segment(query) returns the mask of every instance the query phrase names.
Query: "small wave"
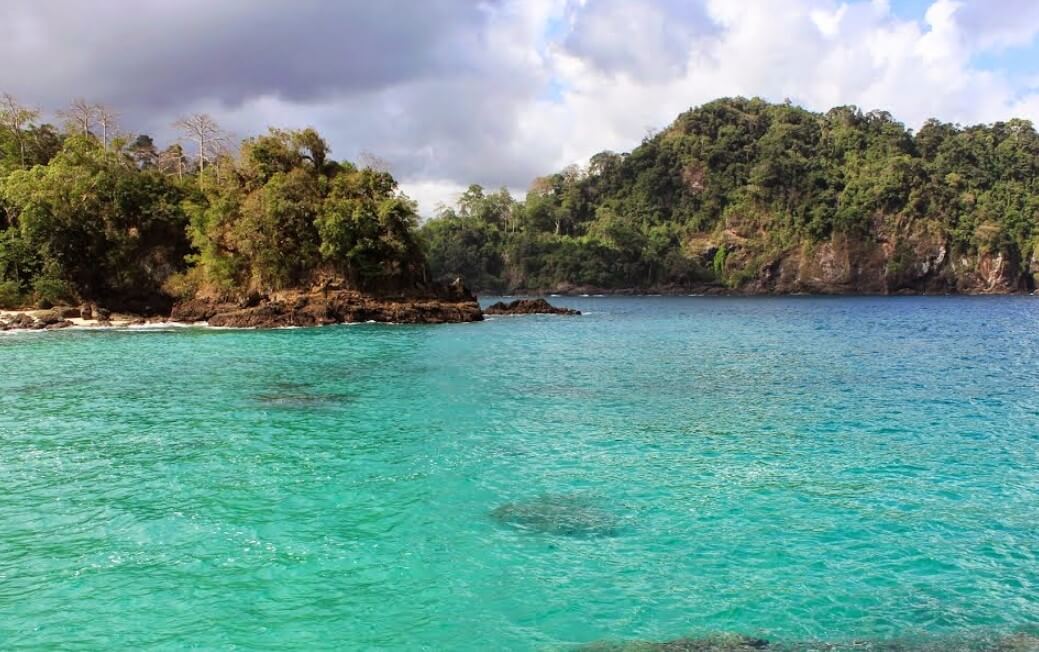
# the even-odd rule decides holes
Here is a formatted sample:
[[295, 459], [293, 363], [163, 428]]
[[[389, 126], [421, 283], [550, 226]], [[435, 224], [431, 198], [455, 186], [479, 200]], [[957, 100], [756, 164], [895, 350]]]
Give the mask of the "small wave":
[[[142, 324], [130, 324], [126, 326], [127, 329], [140, 331], [159, 330], [165, 330], [208, 327], [208, 322], [184, 322], [165, 321], [161, 322], [150, 322]], [[83, 329], [100, 328], [95, 326], [84, 326]], [[118, 328], [114, 326], [112, 327], [99, 327], [102, 328]]]

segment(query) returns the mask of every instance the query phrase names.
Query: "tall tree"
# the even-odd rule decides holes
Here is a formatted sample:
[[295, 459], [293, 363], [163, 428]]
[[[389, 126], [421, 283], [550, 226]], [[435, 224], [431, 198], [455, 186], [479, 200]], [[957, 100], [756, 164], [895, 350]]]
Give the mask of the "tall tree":
[[0, 127], [10, 132], [19, 151], [20, 164], [25, 167], [27, 159], [27, 139], [26, 130], [36, 119], [39, 115], [38, 109], [22, 105], [11, 95], [3, 92], [0, 96]]
[[58, 112], [59, 117], [65, 120], [66, 127], [70, 132], [74, 131], [79, 133], [84, 136], [90, 136], [97, 120], [97, 106], [82, 98], [77, 98], [72, 102], [68, 108]]
[[101, 139], [104, 151], [108, 151], [109, 137], [110, 134], [114, 134], [118, 126], [118, 120], [119, 114], [111, 108], [101, 104], [96, 104], [95, 106], [97, 121], [101, 131]]
[[183, 137], [192, 141], [196, 145], [199, 164], [199, 182], [201, 188], [204, 184], [203, 175], [207, 159], [213, 160], [227, 142], [227, 137], [216, 121], [206, 113], [197, 113], [178, 119], [173, 126], [180, 130]]

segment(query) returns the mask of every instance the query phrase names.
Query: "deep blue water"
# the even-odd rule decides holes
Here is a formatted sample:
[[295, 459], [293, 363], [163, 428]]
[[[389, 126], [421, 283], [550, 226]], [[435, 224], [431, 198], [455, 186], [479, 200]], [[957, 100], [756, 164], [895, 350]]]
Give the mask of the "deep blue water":
[[558, 649], [592, 641], [662, 640], [730, 632], [783, 642], [877, 640], [944, 641], [1034, 632], [1039, 624], [1039, 298], [697, 298], [552, 298], [586, 312], [582, 317], [503, 317], [476, 324], [433, 326], [356, 325], [281, 331], [173, 330], [0, 334], [0, 647], [267, 649]]

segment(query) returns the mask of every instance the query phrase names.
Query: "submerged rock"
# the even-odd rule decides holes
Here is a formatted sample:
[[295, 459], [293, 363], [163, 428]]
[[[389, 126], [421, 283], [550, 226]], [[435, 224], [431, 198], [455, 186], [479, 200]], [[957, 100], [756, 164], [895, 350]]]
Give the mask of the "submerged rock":
[[503, 302], [498, 302], [488, 307], [484, 312], [489, 315], [515, 315], [538, 314], [573, 315], [581, 315], [580, 311], [572, 309], [553, 306], [543, 298], [535, 299], [517, 299], [507, 304]]
[[324, 394], [310, 394], [297, 392], [284, 394], [278, 393], [261, 394], [256, 397], [256, 401], [268, 407], [289, 410], [308, 410], [340, 407], [352, 402], [354, 398], [348, 395]]
[[763, 639], [739, 635], [725, 634], [695, 638], [689, 637], [660, 642], [641, 641], [594, 642], [575, 648], [583, 652], [749, 652], [760, 650], [771, 652], [1039, 652], [1039, 636], [1022, 633], [1007, 635], [987, 635], [908, 640], [859, 640], [840, 642], [812, 641], [806, 642], [773, 642]]
[[747, 652], [770, 649], [768, 640], [738, 635], [722, 635], [700, 638], [683, 638], [662, 642], [639, 641], [617, 642], [595, 642], [576, 648], [582, 652]]
[[493, 519], [504, 525], [531, 532], [573, 537], [615, 536], [620, 530], [621, 522], [615, 515], [597, 506], [588, 498], [571, 495], [545, 495], [530, 500], [507, 503], [492, 510], [490, 514]]

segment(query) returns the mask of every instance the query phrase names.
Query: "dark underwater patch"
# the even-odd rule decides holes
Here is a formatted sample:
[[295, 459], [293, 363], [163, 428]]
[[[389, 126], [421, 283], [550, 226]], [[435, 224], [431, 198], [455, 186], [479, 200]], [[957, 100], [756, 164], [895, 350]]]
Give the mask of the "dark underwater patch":
[[943, 638], [876, 640], [856, 640], [840, 642], [811, 641], [805, 642], [772, 642], [764, 639], [737, 635], [724, 634], [695, 638], [681, 638], [663, 642], [643, 641], [600, 641], [579, 646], [575, 649], [581, 652], [837, 652], [1039, 652], [1039, 635], [1016, 633], [1008, 635], [990, 634]]
[[573, 537], [601, 537], [616, 536], [621, 531], [622, 521], [616, 514], [601, 507], [593, 499], [584, 496], [564, 494], [551, 494], [539, 496], [528, 500], [512, 502], [501, 505], [490, 512], [490, 516], [500, 524], [528, 532]]
[[322, 392], [306, 384], [285, 382], [272, 385], [268, 390], [254, 396], [254, 401], [266, 407], [290, 410], [301, 410], [332, 409], [350, 404], [355, 400], [353, 396], [344, 392]]

